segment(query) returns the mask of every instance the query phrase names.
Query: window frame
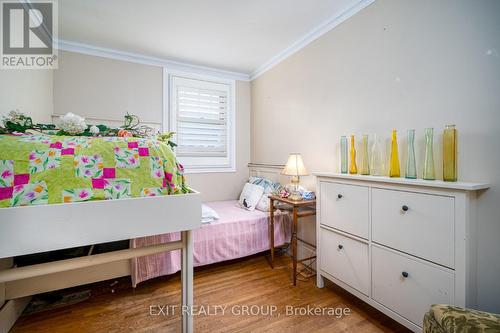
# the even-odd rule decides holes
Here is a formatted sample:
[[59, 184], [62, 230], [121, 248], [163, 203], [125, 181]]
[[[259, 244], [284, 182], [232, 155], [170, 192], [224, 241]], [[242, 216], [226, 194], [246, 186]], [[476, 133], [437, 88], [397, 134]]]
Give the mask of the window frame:
[[[177, 117], [174, 94], [174, 86], [173, 81], [175, 77], [210, 82], [217, 84], [227, 85], [229, 89], [228, 99], [227, 122], [227, 157], [200, 156], [198, 157], [178, 156], [177, 159], [184, 167], [185, 174], [194, 173], [223, 173], [236, 172], [236, 137], [235, 80], [222, 78], [179, 71], [174, 71], [164, 68], [163, 79], [163, 103], [164, 111], [162, 128], [165, 132], [168, 131], [176, 132], [177, 128]], [[174, 143], [177, 137], [174, 135]]]

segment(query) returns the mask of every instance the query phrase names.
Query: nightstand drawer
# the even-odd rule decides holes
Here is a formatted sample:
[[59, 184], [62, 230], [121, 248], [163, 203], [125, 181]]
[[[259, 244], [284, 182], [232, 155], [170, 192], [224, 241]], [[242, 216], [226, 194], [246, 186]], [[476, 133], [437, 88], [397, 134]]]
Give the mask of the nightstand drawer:
[[373, 188], [372, 193], [372, 235], [373, 241], [404, 252], [423, 258], [448, 267], [454, 268], [454, 199], [450, 197], [401, 191]]
[[370, 279], [369, 266], [369, 255], [368, 244], [359, 241], [329, 230], [322, 228], [320, 230], [320, 269], [364, 294], [369, 296], [369, 283]]
[[321, 182], [320, 189], [321, 196], [320, 200], [321, 214], [321, 224], [329, 226], [352, 234], [363, 238], [368, 239], [369, 221], [369, 210], [368, 199], [369, 201], [368, 187], [344, 184], [325, 182]]

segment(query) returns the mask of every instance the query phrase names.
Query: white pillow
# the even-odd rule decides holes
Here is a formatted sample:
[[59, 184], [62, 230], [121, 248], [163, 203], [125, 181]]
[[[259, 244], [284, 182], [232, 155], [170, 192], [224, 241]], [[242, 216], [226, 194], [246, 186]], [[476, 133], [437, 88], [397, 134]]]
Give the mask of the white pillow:
[[208, 206], [204, 204], [202, 204], [202, 218], [207, 219], [219, 220], [219, 216], [215, 210]]
[[242, 191], [239, 199], [239, 203], [240, 207], [244, 208], [252, 212], [256, 207], [257, 204], [263, 195], [264, 189], [262, 186], [254, 185], [255, 184], [246, 183]]
[[273, 194], [272, 193], [272, 189], [268, 187], [263, 194], [256, 207], [256, 209], [266, 212], [268, 212], [270, 207], [270, 204], [269, 195]]

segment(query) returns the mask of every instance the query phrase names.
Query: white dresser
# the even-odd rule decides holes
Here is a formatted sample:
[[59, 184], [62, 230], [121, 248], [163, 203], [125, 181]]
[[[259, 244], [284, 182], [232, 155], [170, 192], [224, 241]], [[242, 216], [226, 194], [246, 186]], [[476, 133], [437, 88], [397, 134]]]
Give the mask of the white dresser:
[[322, 289], [325, 277], [414, 331], [420, 332], [424, 315], [432, 303], [444, 303], [472, 307], [476, 306], [476, 201], [477, 191], [488, 189], [488, 184], [415, 180], [395, 178], [327, 173], [316, 173], [317, 179], [317, 249], [318, 263], [317, 286]]

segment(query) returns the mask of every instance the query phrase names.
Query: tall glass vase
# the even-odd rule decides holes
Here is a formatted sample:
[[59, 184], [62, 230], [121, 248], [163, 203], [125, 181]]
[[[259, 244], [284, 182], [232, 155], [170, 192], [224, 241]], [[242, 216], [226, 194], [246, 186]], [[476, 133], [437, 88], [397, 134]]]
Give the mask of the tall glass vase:
[[373, 143], [371, 155], [371, 161], [370, 165], [371, 169], [371, 174], [375, 176], [380, 176], [384, 175], [384, 158], [382, 152], [382, 144], [380, 141], [380, 137], [375, 134], [373, 138]]
[[457, 181], [457, 131], [454, 125], [446, 125], [443, 135], [443, 180], [453, 182]]
[[425, 147], [424, 162], [423, 179], [428, 180], [435, 180], [435, 171], [433, 151], [433, 128], [425, 128]]
[[368, 135], [363, 135], [362, 138], [361, 152], [360, 161], [361, 159], [360, 173], [363, 175], [368, 175], [370, 174], [370, 170], [368, 152]]
[[417, 177], [416, 163], [415, 154], [414, 142], [415, 140], [415, 131], [414, 129], [410, 129], [409, 131], [408, 129], [407, 140], [407, 149], [408, 153], [405, 174], [405, 178], [412, 179], [416, 179]]
[[397, 134], [396, 129], [392, 131], [391, 145], [390, 166], [389, 176], [392, 177], [400, 177], [400, 169], [399, 158], [398, 149], [397, 138]]
[[355, 136], [353, 135], [351, 135], [350, 154], [350, 160], [349, 173], [352, 174], [357, 174], [356, 154], [355, 143]]
[[341, 144], [340, 148], [341, 152], [341, 173], [345, 174], [348, 173], [348, 144], [347, 137], [342, 135], [340, 144]]

